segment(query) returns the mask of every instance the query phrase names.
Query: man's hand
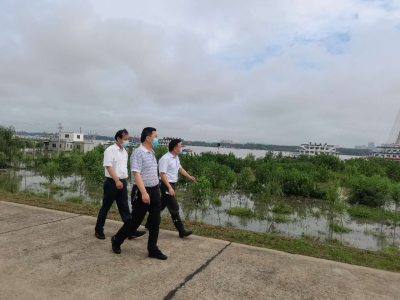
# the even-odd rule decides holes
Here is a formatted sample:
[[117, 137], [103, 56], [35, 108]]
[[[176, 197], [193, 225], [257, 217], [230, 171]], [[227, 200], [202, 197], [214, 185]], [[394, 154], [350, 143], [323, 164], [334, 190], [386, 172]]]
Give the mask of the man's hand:
[[122, 189], [123, 188], [123, 184], [119, 179], [117, 182], [116, 180], [116, 185], [117, 189]]
[[148, 193], [144, 193], [146, 194], [142, 194], [142, 201], [147, 204], [150, 204], [150, 198]]
[[195, 177], [191, 176], [189, 178], [192, 182], [196, 182], [196, 181]]
[[175, 196], [175, 192], [173, 188], [171, 188], [173, 187], [169, 188], [169, 195], [171, 196]]

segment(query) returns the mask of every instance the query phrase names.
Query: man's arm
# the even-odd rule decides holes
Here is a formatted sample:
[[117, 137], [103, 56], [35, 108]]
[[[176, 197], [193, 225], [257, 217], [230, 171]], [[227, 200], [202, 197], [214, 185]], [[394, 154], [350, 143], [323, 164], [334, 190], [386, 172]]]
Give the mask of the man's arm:
[[165, 184], [168, 189], [169, 195], [171, 196], [175, 196], [175, 192], [171, 185], [170, 184], [167, 178], [166, 173], [160, 173], [161, 178], [163, 183]]
[[132, 172], [137, 186], [141, 193], [142, 197], [142, 201], [145, 203], [150, 204], [150, 198], [147, 192], [143, 182], [142, 178], [139, 172], [134, 171]]
[[123, 188], [123, 184], [119, 179], [116, 174], [115, 170], [112, 167], [113, 160], [115, 159], [114, 155], [111, 149], [112, 148], [108, 148], [104, 151], [103, 166], [104, 167], [105, 167], [109, 174], [111, 178], [115, 181], [117, 189], [121, 189]]
[[117, 187], [117, 189], [122, 189], [123, 187], [123, 183], [120, 181], [112, 167], [113, 166], [106, 166], [106, 168], [111, 177], [115, 182]]
[[136, 149], [132, 154], [131, 157], [131, 171], [134, 178], [137, 186], [141, 193], [142, 197], [142, 201], [145, 203], [150, 204], [150, 198], [148, 194], [144, 185], [143, 180], [140, 173], [142, 168], [142, 157], [139, 152], [138, 153]]
[[186, 171], [186, 170], [181, 167], [179, 170], [179, 171], [182, 175], [186, 177], [190, 180], [194, 182], [196, 181], [195, 177], [189, 175]]
[[159, 170], [160, 176], [162, 181], [168, 189], [168, 192], [170, 196], [174, 196], [175, 194], [174, 190], [173, 189], [170, 184], [166, 175], [168, 168], [169, 160], [164, 158], [164, 159], [162, 158], [159, 162]]

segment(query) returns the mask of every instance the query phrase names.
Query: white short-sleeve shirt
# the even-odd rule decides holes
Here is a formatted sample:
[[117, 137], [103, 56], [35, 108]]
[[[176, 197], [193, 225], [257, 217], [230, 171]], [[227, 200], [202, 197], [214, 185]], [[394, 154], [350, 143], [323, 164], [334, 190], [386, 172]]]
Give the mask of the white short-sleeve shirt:
[[178, 173], [180, 168], [182, 167], [178, 156], [174, 157], [170, 152], [168, 152], [160, 159], [159, 164], [159, 170], [160, 174], [165, 173], [169, 182], [172, 183], [176, 183], [178, 180]]
[[106, 166], [111, 166], [119, 179], [126, 179], [128, 176], [128, 171], [127, 167], [128, 159], [128, 155], [127, 151], [123, 148], [121, 149], [115, 144], [110, 146], [104, 151], [104, 155], [103, 166], [105, 169], [105, 176], [111, 178], [110, 174], [107, 170]]

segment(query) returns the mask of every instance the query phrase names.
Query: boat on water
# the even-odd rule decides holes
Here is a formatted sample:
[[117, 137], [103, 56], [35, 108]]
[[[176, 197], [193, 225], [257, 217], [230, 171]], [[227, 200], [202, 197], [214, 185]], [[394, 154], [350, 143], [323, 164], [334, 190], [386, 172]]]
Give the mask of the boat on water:
[[326, 144], [328, 143], [321, 144], [323, 143], [311, 143], [307, 144], [301, 144], [298, 152], [294, 154], [295, 157], [301, 155], [314, 156], [322, 154], [334, 155], [333, 156], [337, 157], [339, 156], [339, 152], [337, 150], [337, 146], [331, 145]]
[[395, 142], [391, 144], [382, 144], [381, 146], [377, 147], [375, 151], [373, 151], [371, 157], [379, 157], [384, 158], [390, 160], [400, 161], [400, 132], [399, 132]]
[[170, 142], [175, 139], [180, 139], [183, 145], [184, 140], [182, 138], [174, 137], [164, 137], [161, 139], [159, 139], [158, 145], [161, 146], [163, 146], [168, 147]]

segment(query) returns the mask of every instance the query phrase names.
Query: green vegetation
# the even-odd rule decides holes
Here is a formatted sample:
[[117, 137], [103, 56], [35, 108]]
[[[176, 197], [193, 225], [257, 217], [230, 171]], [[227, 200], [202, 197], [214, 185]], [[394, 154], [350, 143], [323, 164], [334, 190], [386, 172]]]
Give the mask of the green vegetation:
[[227, 209], [226, 208], [225, 212], [230, 215], [233, 215], [237, 216], [250, 218], [255, 217], [257, 217], [257, 213], [253, 211], [249, 208], [235, 207]]
[[277, 214], [273, 214], [275, 215], [269, 216], [268, 215], [267, 220], [271, 222], [280, 223], [287, 223], [293, 221], [285, 215]]
[[212, 190], [211, 188], [212, 186], [205, 176], [201, 176], [201, 177], [197, 179], [190, 191], [193, 197], [198, 204], [200, 204], [204, 205], [207, 198], [211, 196]]
[[[198, 179], [196, 183], [189, 185], [193, 197], [200, 204], [204, 205], [210, 197], [213, 190], [224, 192], [235, 190], [247, 193], [260, 194], [265, 201], [278, 200], [283, 197], [293, 196], [307, 198], [328, 199], [329, 185], [333, 182], [348, 190], [348, 203], [372, 207], [382, 207], [392, 202], [400, 202], [400, 166], [398, 162], [377, 158], [367, 160], [361, 159], [353, 159], [342, 161], [336, 157], [328, 155], [320, 155], [312, 157], [302, 156], [296, 159], [277, 156], [267, 153], [265, 157], [256, 159], [252, 154], [243, 159], [232, 155], [204, 153], [200, 155], [194, 154], [188, 154], [180, 156], [181, 163], [187, 171]], [[100, 190], [104, 179], [104, 169], [102, 165], [104, 148], [100, 145], [90, 152], [84, 154], [80, 152], [61, 152], [34, 158], [21, 152], [25, 142], [13, 138], [14, 130], [10, 128], [0, 127], [0, 166], [17, 167], [21, 165], [40, 171], [52, 184], [55, 174], [62, 173], [73, 173], [82, 175], [93, 186], [97, 184]], [[157, 160], [169, 150], [165, 147], [155, 147]], [[189, 183], [188, 179], [180, 175], [180, 184], [185, 185]], [[129, 149], [129, 155], [134, 149]]]
[[292, 212], [292, 208], [291, 206], [281, 202], [281, 203], [278, 204], [274, 206], [275, 207], [271, 210], [275, 213], [280, 214], [291, 214]]
[[378, 208], [372, 208], [364, 206], [352, 206], [347, 209], [347, 213], [351, 216], [353, 217], [371, 220], [380, 221], [400, 221], [400, 212], [385, 211], [385, 210]]
[[0, 168], [13, 167], [19, 167], [19, 164], [23, 156], [23, 152], [19, 149], [23, 149], [25, 144], [22, 140], [13, 137], [15, 131], [13, 127], [8, 127], [0, 126]]
[[20, 186], [22, 178], [11, 172], [0, 172], [0, 190], [6, 191], [8, 192], [15, 193], [19, 191]]
[[220, 207], [222, 204], [221, 200], [219, 198], [215, 198], [212, 203], [217, 207]]
[[335, 222], [333, 222], [329, 224], [330, 229], [337, 233], [348, 233], [352, 231], [348, 228], [342, 226]]
[[84, 202], [84, 198], [79, 196], [77, 197], [69, 197], [65, 200], [68, 202], [77, 203], [82, 203]]

